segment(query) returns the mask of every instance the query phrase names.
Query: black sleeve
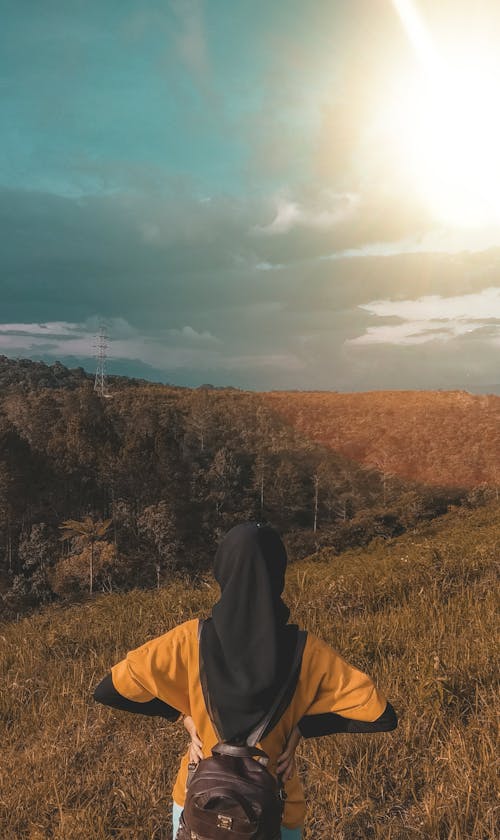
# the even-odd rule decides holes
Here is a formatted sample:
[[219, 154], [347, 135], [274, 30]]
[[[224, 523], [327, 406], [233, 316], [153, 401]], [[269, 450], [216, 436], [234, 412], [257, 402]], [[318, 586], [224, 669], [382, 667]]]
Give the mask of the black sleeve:
[[394, 709], [388, 701], [385, 710], [375, 721], [369, 722], [355, 720], [333, 713], [329, 713], [305, 716], [298, 723], [299, 731], [304, 738], [308, 738], [337, 733], [367, 733], [394, 730], [397, 726], [398, 720]]
[[146, 702], [138, 702], [129, 700], [117, 692], [112, 681], [111, 673], [108, 673], [104, 678], [97, 686], [94, 691], [93, 697], [95, 701], [125, 711], [143, 714], [150, 716], [161, 716], [173, 722], [179, 718], [180, 712], [163, 701], [157, 698]]

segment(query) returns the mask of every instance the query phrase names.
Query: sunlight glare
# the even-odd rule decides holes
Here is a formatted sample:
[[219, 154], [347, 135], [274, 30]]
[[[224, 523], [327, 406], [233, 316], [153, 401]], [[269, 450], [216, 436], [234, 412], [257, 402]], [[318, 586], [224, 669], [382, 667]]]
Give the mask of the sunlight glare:
[[413, 3], [409, 0], [393, 0], [409, 39], [419, 59], [419, 71], [391, 105], [385, 115], [387, 126], [396, 144], [401, 161], [417, 190], [423, 197], [436, 217], [451, 225], [471, 227], [500, 222], [500, 117], [497, 106], [500, 63], [498, 58], [476, 44], [462, 44], [438, 53]]

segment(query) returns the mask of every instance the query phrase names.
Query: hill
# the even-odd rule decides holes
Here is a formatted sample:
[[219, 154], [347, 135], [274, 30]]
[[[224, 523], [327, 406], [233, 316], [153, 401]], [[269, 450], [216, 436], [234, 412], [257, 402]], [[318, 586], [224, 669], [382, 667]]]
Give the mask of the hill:
[[[111, 393], [117, 394], [130, 388], [144, 387], [146, 393], [156, 390], [166, 395], [177, 394], [181, 401], [185, 392], [204, 391], [245, 393], [264, 403], [309, 440], [322, 443], [356, 462], [383, 470], [386, 474], [427, 485], [472, 488], [482, 484], [498, 488], [500, 484], [500, 397], [497, 386], [491, 386], [491, 393], [472, 393], [467, 390], [408, 390], [341, 393], [334, 391], [281, 391], [255, 392], [206, 384], [193, 389], [119, 376], [108, 376]], [[79, 389], [92, 385], [94, 377], [81, 367], [69, 369], [56, 360], [52, 365], [28, 359], [13, 359], [0, 355], [0, 394], [40, 392], [46, 389]]]
[[[494, 650], [496, 561], [499, 553], [500, 505], [492, 503], [477, 510], [457, 509], [391, 540], [374, 539], [367, 547], [333, 555], [327, 548], [288, 569], [286, 596], [294, 619], [336, 647], [348, 660], [370, 673], [394, 704], [400, 719], [395, 732], [372, 735], [340, 735], [301, 743], [298, 769], [304, 780], [308, 802], [306, 840], [383, 838], [387, 840], [494, 840], [496, 835], [495, 700], [498, 683]], [[196, 588], [179, 578], [156, 593], [136, 590], [125, 594], [99, 595], [71, 607], [48, 606], [40, 614], [0, 627], [0, 666], [2, 741], [0, 828], [3, 840], [106, 840], [110, 837], [168, 840], [170, 792], [178, 759], [186, 744], [182, 727], [101, 707], [91, 701], [92, 688], [126, 651], [183, 621], [209, 610], [217, 592], [209, 577]]]
[[[11, 358], [0, 354], [0, 392], [25, 392], [62, 388], [73, 390], [85, 384], [94, 382], [95, 375], [88, 372], [82, 367], [69, 368], [57, 360], [51, 364], [26, 358]], [[154, 387], [154, 384], [146, 380], [114, 375], [108, 377], [114, 387], [123, 388], [142, 384]]]
[[[368, 542], [374, 536], [393, 536], [420, 521], [445, 513], [449, 504], [482, 502], [484, 491], [479, 487], [474, 495], [459, 483], [443, 488], [403, 479], [382, 468], [369, 467], [316, 440], [281, 414], [268, 395], [235, 390], [172, 388], [165, 386], [131, 385], [113, 390], [113, 399], [100, 399], [90, 380], [76, 387], [0, 391], [0, 607], [15, 614], [70, 590], [96, 588], [108, 591], [139, 585], [147, 587], [166, 581], [173, 570], [183, 569], [193, 575], [203, 569], [221, 535], [242, 519], [270, 519], [285, 537], [292, 559], [300, 559], [320, 547], [329, 546], [338, 551]], [[67, 520], [98, 522], [111, 520], [109, 532], [100, 539], [93, 557], [91, 540], [72, 536], [62, 545], [60, 526]]]
[[471, 394], [465, 391], [376, 391], [350, 394], [331, 392], [277, 392], [264, 393], [265, 402], [300, 433], [313, 441], [321, 443], [359, 463], [378, 468], [384, 473], [431, 486], [461, 486], [472, 488], [484, 484], [498, 489], [500, 485], [500, 396]]

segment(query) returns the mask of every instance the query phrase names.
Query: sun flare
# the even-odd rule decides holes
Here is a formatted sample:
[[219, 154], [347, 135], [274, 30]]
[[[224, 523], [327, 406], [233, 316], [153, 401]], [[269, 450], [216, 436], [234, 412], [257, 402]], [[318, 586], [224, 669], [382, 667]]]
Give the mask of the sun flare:
[[500, 59], [490, 47], [480, 43], [453, 43], [438, 51], [412, 0], [392, 0], [418, 59], [417, 70], [411, 79], [406, 78], [385, 113], [384, 119], [403, 170], [439, 221], [453, 225], [470, 227], [500, 223], [500, 112], [498, 108], [498, 94], [500, 78]]

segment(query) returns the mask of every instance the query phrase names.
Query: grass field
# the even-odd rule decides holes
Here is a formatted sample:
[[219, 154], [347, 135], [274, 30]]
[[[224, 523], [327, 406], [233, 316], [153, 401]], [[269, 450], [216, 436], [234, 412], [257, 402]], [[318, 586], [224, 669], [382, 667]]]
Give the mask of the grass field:
[[[328, 641], [351, 662], [371, 674], [394, 705], [400, 722], [395, 732], [370, 735], [339, 735], [302, 742], [297, 753], [309, 803], [305, 837], [314, 840], [350, 840], [360, 838], [451, 840], [493, 840], [499, 836], [498, 766], [496, 760], [497, 649], [498, 617], [497, 561], [500, 555], [500, 504], [474, 510], [460, 509], [391, 541], [375, 540], [367, 548], [329, 557], [329, 551], [289, 568], [286, 597], [296, 621]], [[208, 611], [218, 591], [209, 581], [194, 591], [186, 581], [176, 581], [159, 592], [137, 590], [124, 595], [100, 595], [79, 605], [46, 608], [39, 615], [0, 627], [1, 754], [0, 767], [0, 840], [57, 840], [121, 838], [129, 840], [167, 840], [170, 836], [170, 792], [179, 759], [187, 740], [182, 725], [115, 711], [92, 702], [93, 687], [127, 651], [182, 621]]]

